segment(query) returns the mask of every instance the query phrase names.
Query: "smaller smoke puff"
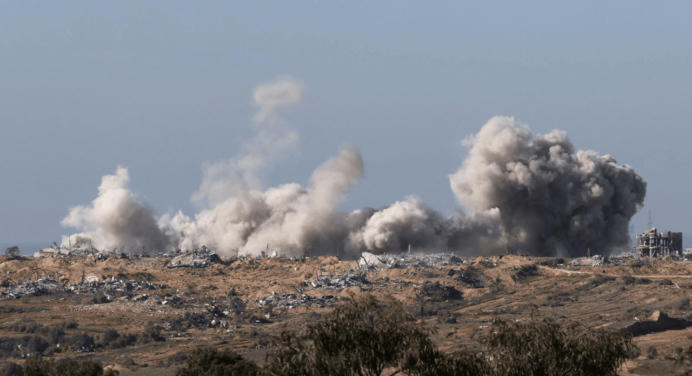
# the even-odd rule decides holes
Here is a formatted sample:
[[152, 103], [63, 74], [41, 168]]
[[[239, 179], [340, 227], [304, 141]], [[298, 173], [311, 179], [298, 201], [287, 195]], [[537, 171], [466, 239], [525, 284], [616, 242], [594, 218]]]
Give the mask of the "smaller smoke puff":
[[253, 91], [253, 98], [255, 102], [260, 108], [254, 119], [256, 122], [261, 123], [268, 121], [277, 121], [275, 112], [278, 108], [295, 106], [301, 103], [304, 97], [304, 93], [305, 89], [302, 83], [291, 77], [287, 76], [283, 76], [273, 81], [261, 84]]
[[398, 252], [406, 250], [410, 246], [417, 250], [427, 250], [432, 252], [447, 251], [453, 251], [465, 254], [487, 254], [496, 252], [503, 248], [502, 233], [498, 225], [498, 210], [492, 210], [470, 217], [459, 211], [451, 216], [445, 216], [431, 208], [415, 196], [410, 196], [404, 201], [399, 201], [388, 207], [372, 213], [362, 227], [349, 235], [350, 247], [362, 251], [379, 252]]
[[174, 243], [171, 236], [164, 231], [158, 226], [153, 210], [136, 195], [128, 190], [129, 174], [127, 168], [118, 166], [115, 175], [105, 175], [98, 189], [99, 193], [97, 198], [88, 206], [78, 206], [71, 209], [68, 216], [62, 221], [62, 225], [75, 228], [83, 232], [69, 237], [64, 237], [62, 245], [66, 247], [90, 244], [98, 249], [107, 250], [116, 250], [131, 253], [141, 253], [145, 251], [151, 251], [156, 252], [171, 249]]
[[232, 159], [203, 165], [203, 181], [198, 191], [193, 195], [192, 200], [198, 207], [207, 209], [215, 207], [232, 196], [241, 194], [246, 191], [255, 189], [261, 189], [262, 185], [259, 175], [260, 171], [273, 165], [280, 156], [289, 151], [297, 148], [299, 139], [298, 132], [286, 125], [278, 115], [277, 110], [281, 108], [295, 106], [302, 102], [304, 95], [304, 87], [302, 83], [290, 77], [285, 76], [273, 81], [258, 85], [253, 94], [254, 102], [260, 108], [254, 118], [257, 135], [246, 144], [244, 153]]

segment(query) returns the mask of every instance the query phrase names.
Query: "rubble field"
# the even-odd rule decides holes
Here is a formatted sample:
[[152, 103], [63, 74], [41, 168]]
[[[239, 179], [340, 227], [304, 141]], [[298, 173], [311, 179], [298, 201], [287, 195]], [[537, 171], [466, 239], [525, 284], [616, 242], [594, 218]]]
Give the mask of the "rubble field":
[[22, 363], [26, 357], [37, 352], [49, 357], [74, 357], [102, 361], [125, 375], [172, 375], [190, 349], [201, 344], [230, 347], [246, 357], [262, 362], [272, 339], [284, 329], [299, 330], [347, 299], [370, 294], [382, 299], [390, 296], [403, 303], [412, 316], [437, 328], [435, 339], [446, 352], [463, 346], [479, 349], [490, 323], [497, 318], [516, 320], [551, 317], [561, 322], [626, 331], [633, 335], [640, 351], [619, 370], [621, 375], [670, 375], [679, 353], [692, 345], [692, 260], [670, 258], [656, 259], [630, 257], [565, 259], [518, 256], [467, 257], [451, 254], [420, 254], [382, 255], [364, 254], [359, 260], [343, 261], [336, 257], [297, 258], [275, 257], [220, 257], [206, 249], [202, 252], [147, 257], [88, 253], [77, 255], [55, 253], [46, 257], [0, 256], [0, 362]]

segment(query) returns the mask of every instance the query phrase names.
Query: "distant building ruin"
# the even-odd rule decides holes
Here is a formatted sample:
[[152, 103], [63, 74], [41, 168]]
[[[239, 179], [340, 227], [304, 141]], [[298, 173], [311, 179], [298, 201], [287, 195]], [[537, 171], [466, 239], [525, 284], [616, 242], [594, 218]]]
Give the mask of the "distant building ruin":
[[683, 254], [682, 239], [682, 232], [673, 232], [669, 231], [665, 232], [658, 232], [655, 227], [650, 229], [645, 230], [641, 235], [637, 235], [637, 249], [642, 256], [655, 257], [662, 257], [668, 255], [676, 255], [680, 256]]

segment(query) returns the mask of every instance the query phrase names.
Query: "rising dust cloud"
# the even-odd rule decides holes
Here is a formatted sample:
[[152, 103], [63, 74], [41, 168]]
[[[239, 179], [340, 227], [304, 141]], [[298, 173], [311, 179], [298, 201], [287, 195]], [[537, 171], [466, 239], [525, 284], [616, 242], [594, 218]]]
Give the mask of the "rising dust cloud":
[[259, 173], [299, 146], [299, 134], [279, 117], [279, 109], [300, 104], [305, 92], [304, 85], [291, 77], [281, 77], [273, 81], [261, 84], [254, 90], [253, 98], [258, 110], [253, 119], [256, 135], [246, 144], [244, 152], [232, 159], [203, 165], [203, 182], [190, 199], [200, 210], [193, 218], [183, 214], [156, 216], [153, 209], [127, 188], [129, 177], [127, 168], [118, 166], [115, 174], [103, 176], [98, 196], [90, 205], [73, 207], [61, 224], [80, 230], [78, 234], [62, 238], [65, 246], [88, 242], [97, 248], [132, 253], [192, 250], [205, 246], [222, 254], [257, 255], [267, 250], [291, 256], [339, 254], [342, 258], [353, 258], [364, 251], [377, 253], [405, 251], [410, 246], [417, 251], [452, 251], [467, 255], [504, 253], [508, 251], [549, 256], [584, 256], [588, 251], [609, 254], [629, 248], [628, 228], [630, 219], [643, 206], [647, 183], [628, 166], [621, 166], [609, 155], [601, 156], [592, 151], [576, 151], [564, 132], [557, 130], [533, 137], [529, 129], [509, 117], [493, 116], [477, 134], [462, 141], [470, 153], [457, 172], [449, 176], [452, 191], [466, 212], [459, 209], [451, 216], [438, 213], [413, 195], [380, 210], [369, 208], [348, 212], [337, 209], [364, 173], [364, 162], [356, 146], [345, 145], [332, 157], [314, 170], [307, 188], [295, 183], [263, 189]]

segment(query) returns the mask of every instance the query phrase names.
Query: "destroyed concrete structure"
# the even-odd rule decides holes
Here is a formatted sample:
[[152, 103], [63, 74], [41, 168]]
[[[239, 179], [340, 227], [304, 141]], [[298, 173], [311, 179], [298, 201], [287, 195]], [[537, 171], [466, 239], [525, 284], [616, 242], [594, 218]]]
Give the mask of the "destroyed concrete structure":
[[192, 252], [181, 254], [173, 258], [167, 266], [169, 268], [187, 267], [204, 268], [216, 264], [222, 263], [221, 258], [215, 253], [203, 246], [201, 250], [196, 250]]
[[682, 238], [682, 232], [673, 232], [669, 231], [663, 232], [658, 232], [656, 227], [646, 230], [641, 234], [636, 236], [637, 244], [637, 250], [642, 256], [655, 257], [661, 257], [669, 255], [683, 256]]
[[463, 264], [467, 263], [457, 256], [450, 253], [423, 254], [417, 253], [388, 254], [376, 255], [364, 251], [358, 261], [359, 267], [377, 270], [379, 269], [400, 268], [434, 268], [442, 266], [448, 266], [458, 264]]

